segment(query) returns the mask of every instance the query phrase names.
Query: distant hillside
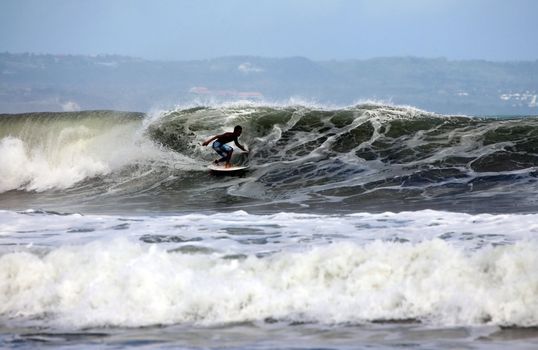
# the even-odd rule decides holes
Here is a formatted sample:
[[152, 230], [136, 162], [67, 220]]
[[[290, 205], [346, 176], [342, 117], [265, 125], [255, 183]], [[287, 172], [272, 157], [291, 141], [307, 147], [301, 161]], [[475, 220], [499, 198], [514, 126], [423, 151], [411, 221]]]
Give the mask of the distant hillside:
[[215, 101], [244, 99], [272, 101], [283, 101], [292, 97], [324, 103], [347, 105], [363, 100], [389, 101], [395, 104], [404, 104], [442, 113], [482, 115], [499, 115], [538, 114], [538, 61], [526, 62], [452, 61], [444, 59], [400, 58], [381, 58], [366, 60], [332, 61], [318, 62], [299, 57], [285, 58], [227, 57], [208, 60], [171, 62], [146, 60], [120, 56], [75, 56], [16, 54], [2, 53], [0, 57], [0, 113], [89, 109], [106, 109], [148, 111], [153, 108], [165, 108], [194, 101]]

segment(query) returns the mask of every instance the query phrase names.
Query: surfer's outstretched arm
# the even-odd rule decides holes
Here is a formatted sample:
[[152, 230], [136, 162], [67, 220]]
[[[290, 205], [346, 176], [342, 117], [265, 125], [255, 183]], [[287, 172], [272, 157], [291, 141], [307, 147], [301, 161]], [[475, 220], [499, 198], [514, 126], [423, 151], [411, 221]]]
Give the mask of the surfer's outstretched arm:
[[221, 135], [217, 135], [213, 136], [202, 143], [203, 146], [206, 146], [211, 142], [219, 137]]

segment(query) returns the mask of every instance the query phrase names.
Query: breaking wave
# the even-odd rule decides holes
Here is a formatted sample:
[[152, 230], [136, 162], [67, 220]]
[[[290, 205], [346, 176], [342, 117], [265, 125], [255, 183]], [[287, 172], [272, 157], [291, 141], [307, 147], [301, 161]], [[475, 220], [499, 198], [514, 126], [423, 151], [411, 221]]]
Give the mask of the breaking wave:
[[[198, 107], [166, 112], [152, 118], [138, 114], [111, 112], [91, 112], [43, 114], [4, 117], [0, 119], [0, 161], [7, 166], [1, 168], [0, 191], [18, 190], [38, 191], [85, 188], [90, 184], [104, 192], [119, 188], [124, 193], [159, 192], [182, 192], [182, 198], [215, 191], [215, 197], [235, 198], [235, 202], [243, 200], [253, 203], [296, 203], [310, 207], [334, 203], [353, 211], [358, 205], [375, 206], [382, 200], [396, 201], [405, 199], [407, 203], [420, 203], [433, 200], [446, 206], [448, 201], [473, 202], [472, 206], [485, 198], [509, 196], [512, 202], [516, 199], [523, 206], [535, 206], [538, 199], [535, 195], [538, 158], [538, 118], [518, 118], [508, 119], [437, 115], [412, 108], [365, 104], [341, 109], [327, 109], [302, 106], [268, 106], [234, 105], [218, 107]], [[242, 178], [220, 179], [218, 184], [204, 173], [205, 166], [213, 157], [212, 151], [199, 145], [208, 136], [231, 129], [236, 124], [242, 124], [245, 131], [241, 139], [252, 150], [249, 158], [239, 155], [235, 161], [250, 164], [252, 171]]]
[[119, 239], [112, 241], [60, 247], [43, 256], [20, 251], [0, 256], [0, 315], [25, 319], [38, 324], [43, 316], [57, 326], [72, 328], [115, 326], [133, 327], [173, 323], [207, 325], [257, 321], [274, 322], [314, 322], [324, 324], [360, 323], [376, 321], [405, 320], [450, 326], [489, 324], [493, 325], [526, 327], [538, 325], [538, 306], [535, 295], [538, 285], [536, 244], [518, 243], [514, 245], [484, 248], [478, 251], [467, 252], [441, 240], [425, 241], [420, 243], [374, 242], [363, 246], [353, 243], [337, 243], [296, 252], [281, 252], [268, 257], [223, 258], [218, 255], [174, 253]]

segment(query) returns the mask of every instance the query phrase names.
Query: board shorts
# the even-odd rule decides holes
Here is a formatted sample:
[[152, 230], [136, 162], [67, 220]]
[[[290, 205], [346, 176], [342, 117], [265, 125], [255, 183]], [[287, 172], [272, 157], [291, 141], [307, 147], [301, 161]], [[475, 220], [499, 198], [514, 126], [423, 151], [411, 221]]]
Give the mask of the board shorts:
[[233, 151], [233, 149], [232, 147], [222, 143], [218, 141], [216, 141], [212, 144], [212, 148], [222, 157], [226, 157], [229, 153]]

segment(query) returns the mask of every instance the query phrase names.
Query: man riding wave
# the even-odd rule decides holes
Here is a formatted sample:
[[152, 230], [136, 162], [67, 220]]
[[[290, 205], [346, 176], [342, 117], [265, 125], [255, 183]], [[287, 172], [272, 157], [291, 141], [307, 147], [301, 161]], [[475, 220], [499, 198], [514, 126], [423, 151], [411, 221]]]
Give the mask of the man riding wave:
[[218, 135], [213, 136], [201, 144], [206, 147], [211, 141], [215, 140], [212, 145], [212, 148], [222, 157], [214, 161], [214, 164], [218, 165], [220, 162], [225, 161], [225, 167], [227, 168], [231, 167], [230, 159], [233, 153], [233, 148], [226, 144], [233, 141], [235, 145], [245, 152], [249, 151], [237, 141], [242, 132], [242, 127], [238, 125], [234, 127], [233, 132], [228, 132]]

